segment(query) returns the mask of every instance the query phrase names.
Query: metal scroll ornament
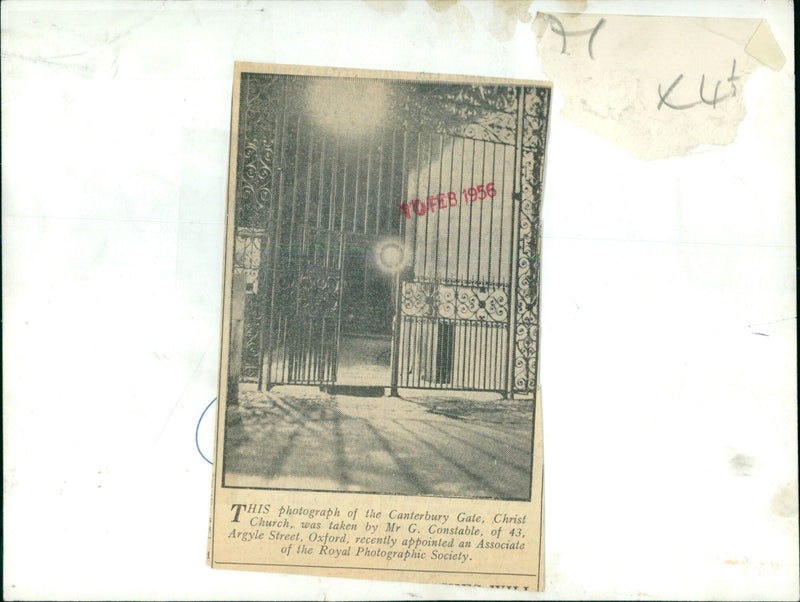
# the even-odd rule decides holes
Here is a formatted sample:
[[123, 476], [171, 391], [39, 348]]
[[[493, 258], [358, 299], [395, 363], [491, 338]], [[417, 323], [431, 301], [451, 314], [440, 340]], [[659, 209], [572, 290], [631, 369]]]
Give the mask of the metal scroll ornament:
[[272, 204], [275, 185], [273, 176], [276, 123], [273, 115], [264, 109], [265, 103], [275, 103], [280, 91], [275, 78], [249, 74], [242, 78], [242, 98], [239, 120], [239, 140], [236, 187], [236, 212], [235, 216], [236, 236], [233, 265], [234, 273], [243, 273], [245, 281], [245, 292], [243, 318], [243, 337], [241, 353], [241, 381], [258, 382], [262, 358], [261, 342], [265, 323], [264, 314], [268, 296], [265, 254], [269, 238], [268, 212]]
[[249, 225], [255, 226], [263, 222], [267, 210], [271, 205], [273, 193], [273, 158], [274, 150], [273, 141], [260, 138], [255, 140], [247, 141], [241, 159], [241, 176], [238, 182], [237, 191], [238, 225], [243, 226]]
[[494, 143], [514, 144], [516, 127], [516, 95], [513, 86], [473, 86], [455, 85], [449, 86], [414, 83], [404, 83], [395, 90], [392, 104], [396, 122], [395, 127], [411, 130], [419, 129], [452, 136], [462, 136]]
[[306, 265], [300, 272], [296, 282], [296, 301], [295, 310], [297, 315], [306, 319], [313, 319], [332, 318], [337, 316], [339, 307], [340, 283], [338, 271], [332, 270], [322, 265]]
[[274, 154], [278, 124], [273, 111], [265, 110], [265, 107], [277, 106], [281, 93], [281, 87], [278, 78], [256, 74], [244, 74], [242, 81], [241, 93], [242, 95], [239, 119], [239, 139], [237, 175], [236, 205], [237, 209], [236, 226], [266, 227], [267, 213], [273, 199], [275, 188], [274, 177]]
[[253, 382], [258, 379], [258, 375], [260, 360], [260, 334], [262, 325], [260, 311], [260, 300], [257, 295], [251, 294], [245, 295], [245, 319], [243, 323], [243, 330], [242, 368], [241, 379], [246, 382]]
[[539, 276], [540, 260], [538, 254], [540, 235], [539, 229], [541, 212], [544, 153], [547, 130], [547, 114], [550, 98], [550, 88], [526, 88], [523, 121], [521, 167], [521, 196], [519, 212], [519, 227], [516, 288], [516, 319], [514, 331], [513, 362], [513, 391], [523, 393], [535, 393], [536, 387], [539, 322]]
[[413, 281], [403, 283], [402, 310], [404, 316], [435, 319], [466, 320], [484, 322], [505, 322], [508, 318], [508, 287], [501, 285], [472, 286], [439, 284], [433, 282]]

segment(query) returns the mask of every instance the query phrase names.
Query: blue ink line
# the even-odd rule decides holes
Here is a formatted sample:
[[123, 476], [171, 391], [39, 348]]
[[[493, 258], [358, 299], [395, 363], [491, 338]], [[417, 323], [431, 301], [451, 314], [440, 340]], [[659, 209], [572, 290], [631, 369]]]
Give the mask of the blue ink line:
[[215, 397], [206, 407], [202, 413], [199, 419], [196, 427], [195, 438], [196, 447], [198, 452], [204, 460], [206, 460], [209, 464], [213, 465], [212, 461], [204, 455], [200, 448], [199, 443], [199, 431], [200, 425], [206, 413], [216, 401]]

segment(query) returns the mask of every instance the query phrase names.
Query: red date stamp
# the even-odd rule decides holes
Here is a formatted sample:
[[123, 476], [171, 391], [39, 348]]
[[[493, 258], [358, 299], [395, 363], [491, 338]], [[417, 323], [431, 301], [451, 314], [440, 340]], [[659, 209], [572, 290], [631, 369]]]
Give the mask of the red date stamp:
[[[407, 220], [411, 218], [412, 212], [421, 217], [427, 214], [432, 214], [436, 209], [443, 210], [457, 206], [459, 202], [459, 197], [455, 191], [428, 196], [426, 200], [414, 199], [399, 205], [400, 213], [404, 215]], [[461, 189], [461, 200], [466, 204], [471, 203], [488, 198], [492, 198], [498, 194], [492, 181], [478, 186]]]

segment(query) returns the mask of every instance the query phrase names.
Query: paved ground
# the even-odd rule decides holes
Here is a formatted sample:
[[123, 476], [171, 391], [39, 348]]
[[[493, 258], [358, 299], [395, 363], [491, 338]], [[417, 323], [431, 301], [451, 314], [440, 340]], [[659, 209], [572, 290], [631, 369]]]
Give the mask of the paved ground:
[[225, 484], [231, 486], [353, 491], [515, 499], [528, 499], [530, 484], [533, 404], [531, 400], [503, 400], [495, 394], [439, 394], [409, 393], [400, 398], [329, 395], [311, 387], [277, 387], [268, 393], [241, 392], [239, 406], [229, 406], [224, 461]]

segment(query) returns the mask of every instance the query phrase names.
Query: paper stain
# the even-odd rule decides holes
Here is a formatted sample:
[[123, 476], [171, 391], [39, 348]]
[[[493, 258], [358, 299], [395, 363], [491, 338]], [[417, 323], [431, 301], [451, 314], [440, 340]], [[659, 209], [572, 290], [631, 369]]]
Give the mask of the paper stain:
[[439, 12], [447, 10], [455, 6], [460, 0], [427, 0], [430, 7]]
[[474, 18], [471, 12], [463, 3], [458, 0], [427, 0], [428, 4], [434, 11], [434, 17], [440, 25], [455, 27], [463, 36], [468, 37], [474, 34], [476, 27]]
[[749, 559], [746, 557], [742, 558], [738, 558], [726, 559], [723, 564], [734, 565], [745, 565], [749, 564]]
[[406, 9], [406, 0], [394, 0], [390, 1], [382, 0], [361, 0], [369, 7], [378, 12], [388, 15], [399, 15]]
[[[475, 23], [471, 12], [458, 0], [427, 0], [427, 4], [434, 12], [434, 18], [458, 29], [464, 36], [471, 36], [475, 30]], [[402, 13], [406, 7], [406, 0], [363, 0], [371, 9], [389, 16], [396, 16]]]
[[729, 466], [732, 472], [736, 476], [752, 476], [755, 468], [755, 460], [753, 457], [743, 454], [735, 454], [729, 461]]
[[783, 485], [777, 488], [771, 500], [770, 509], [773, 514], [782, 518], [792, 518], [798, 516], [798, 481], [794, 480]]
[[532, 0], [493, 0], [492, 5], [492, 16], [489, 25], [489, 31], [495, 38], [502, 42], [510, 41], [514, 36], [518, 24], [523, 23], [530, 23], [533, 18], [531, 11]]
[[575, 4], [571, 8], [571, 12], [579, 13], [584, 12], [587, 8], [588, 4], [588, 0], [576, 0], [571, 4]]
[[762, 20], [624, 16], [587, 14], [538, 14], [531, 25], [537, 37], [537, 52], [543, 71], [555, 82], [555, 91], [564, 97], [563, 117], [605, 138], [637, 158], [647, 160], [687, 155], [700, 145], [728, 145], [736, 139], [739, 124], [746, 115], [743, 90], [750, 75], [762, 65], [779, 68], [786, 62], [767, 25]]
[[[514, 36], [518, 25], [531, 23], [533, 18], [533, 0], [492, 0], [492, 16], [488, 28], [490, 33], [497, 39], [502, 42], [510, 41]], [[588, 0], [563, 0], [560, 4], [563, 11], [573, 13], [582, 13], [587, 7]], [[428, 0], [429, 3], [446, 4], [458, 2], [458, 0]]]

